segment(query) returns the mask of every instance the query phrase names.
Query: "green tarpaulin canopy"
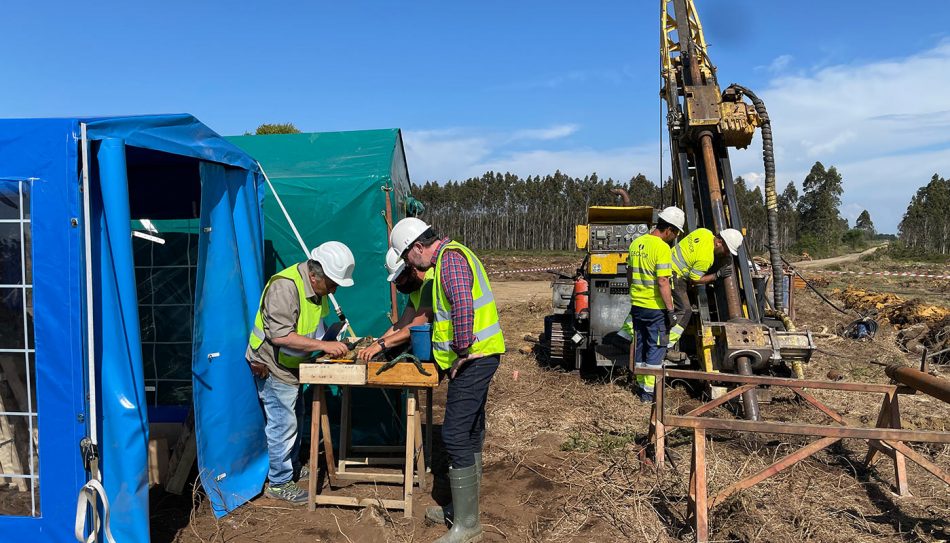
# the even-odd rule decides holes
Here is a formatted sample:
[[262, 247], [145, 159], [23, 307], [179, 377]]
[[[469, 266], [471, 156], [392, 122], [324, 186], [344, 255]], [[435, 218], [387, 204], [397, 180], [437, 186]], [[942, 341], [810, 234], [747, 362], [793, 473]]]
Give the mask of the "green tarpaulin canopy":
[[[391, 297], [384, 266], [385, 253], [388, 247], [388, 232], [385, 214], [387, 197], [391, 199], [393, 223], [404, 217], [410, 184], [400, 129], [230, 137], [226, 138], [258, 160], [269, 177], [308, 247], [313, 247], [325, 241], [336, 240], [347, 244], [356, 258], [353, 287], [339, 289], [335, 295], [358, 335], [379, 335], [390, 325]], [[265, 271], [268, 276], [304, 258], [301, 248], [272, 195], [268, 192], [264, 203]]]

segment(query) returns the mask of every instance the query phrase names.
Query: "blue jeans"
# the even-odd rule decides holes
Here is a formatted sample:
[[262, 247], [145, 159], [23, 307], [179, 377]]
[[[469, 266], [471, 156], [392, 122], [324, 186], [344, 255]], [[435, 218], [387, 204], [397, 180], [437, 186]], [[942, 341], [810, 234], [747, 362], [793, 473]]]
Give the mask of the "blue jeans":
[[485, 407], [490, 383], [499, 366], [500, 361], [499, 356], [495, 355], [469, 361], [463, 365], [449, 382], [442, 431], [443, 444], [449, 456], [452, 468], [459, 469], [475, 465], [474, 454], [481, 451], [485, 430]]
[[[666, 353], [667, 335], [669, 331], [667, 330], [663, 310], [632, 306], [631, 312], [633, 328], [635, 335], [635, 341], [634, 362], [636, 367], [649, 367], [657, 368], [661, 367]], [[655, 376], [637, 375], [637, 383], [646, 393], [653, 393], [655, 386]]]
[[265, 411], [265, 428], [269, 457], [268, 479], [271, 485], [278, 486], [291, 481], [299, 464], [299, 455], [301, 440], [298, 431], [298, 424], [303, 411], [299, 385], [286, 384], [271, 375], [264, 379], [255, 378], [259, 397]]

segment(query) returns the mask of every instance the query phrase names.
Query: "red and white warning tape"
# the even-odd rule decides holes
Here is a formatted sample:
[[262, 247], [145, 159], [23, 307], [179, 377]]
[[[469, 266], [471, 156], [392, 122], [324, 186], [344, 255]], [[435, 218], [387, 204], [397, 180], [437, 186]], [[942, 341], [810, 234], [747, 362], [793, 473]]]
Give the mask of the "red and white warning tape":
[[934, 274], [923, 274], [908, 272], [890, 272], [886, 271], [880, 272], [839, 271], [821, 270], [817, 269], [813, 272], [821, 274], [846, 275], [846, 274], [857, 275], [882, 276], [901, 277], [916, 277], [942, 279], [950, 279], [950, 275]]
[[555, 271], [572, 268], [576, 266], [563, 266], [559, 267], [535, 268], [522, 269], [518, 270], [494, 271], [490, 272], [491, 275], [500, 275], [521, 273], [542, 272]]

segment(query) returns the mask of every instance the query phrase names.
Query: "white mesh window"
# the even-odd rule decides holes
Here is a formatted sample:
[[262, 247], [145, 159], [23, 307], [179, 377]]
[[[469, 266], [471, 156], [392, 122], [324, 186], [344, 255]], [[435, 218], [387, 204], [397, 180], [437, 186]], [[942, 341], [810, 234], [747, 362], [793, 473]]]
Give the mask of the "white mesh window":
[[32, 256], [29, 182], [0, 180], [0, 515], [39, 516], [38, 440], [35, 383], [35, 357], [33, 333]]
[[[198, 238], [196, 232], [163, 232], [163, 222], [155, 221], [158, 231], [155, 235], [165, 241], [164, 245], [133, 236], [133, 246], [139, 307], [146, 399], [150, 406], [170, 406], [191, 405], [191, 378], [192, 336], [194, 316], [194, 286], [197, 266]], [[191, 225], [189, 220], [189, 229], [197, 230], [197, 225]]]

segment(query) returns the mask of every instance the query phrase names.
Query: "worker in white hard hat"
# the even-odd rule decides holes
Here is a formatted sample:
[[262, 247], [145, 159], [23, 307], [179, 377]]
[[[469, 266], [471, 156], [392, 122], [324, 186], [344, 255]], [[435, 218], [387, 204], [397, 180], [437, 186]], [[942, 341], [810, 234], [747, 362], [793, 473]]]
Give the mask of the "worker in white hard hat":
[[451, 506], [427, 508], [426, 517], [432, 521], [450, 523], [452, 528], [436, 543], [465, 543], [482, 539], [482, 529], [479, 518], [479, 493], [481, 474], [481, 453], [485, 430], [485, 408], [490, 383], [500, 364], [500, 357], [506, 350], [494, 297], [485, 269], [478, 257], [467, 247], [448, 238], [441, 238], [423, 220], [406, 218], [397, 223], [391, 232], [390, 245], [411, 265], [421, 270], [434, 269], [432, 293], [433, 310], [432, 335], [433, 354], [436, 364], [449, 376], [449, 380], [442, 432], [443, 443], [450, 460], [448, 475], [452, 497]]
[[[629, 247], [627, 263], [627, 278], [630, 291], [634, 354], [633, 359], [635, 368], [661, 368], [666, 349], [666, 339], [670, 326], [670, 319], [674, 308], [671, 281], [672, 270], [671, 245], [684, 228], [685, 214], [680, 208], [668, 207], [658, 213], [656, 223], [652, 231], [635, 239]], [[655, 376], [636, 374], [637, 392], [642, 402], [654, 401]]]
[[[673, 349], [689, 324], [692, 314], [689, 292], [690, 288], [696, 285], [708, 285], [718, 280], [732, 276], [734, 269], [731, 256], [736, 256], [743, 241], [743, 234], [735, 229], [724, 229], [717, 235], [705, 228], [699, 228], [689, 233], [672, 249], [674, 311], [672, 317], [667, 349]], [[678, 362], [684, 361], [681, 353], [669, 351], [668, 358]], [[714, 272], [710, 272], [715, 263], [719, 263]]]
[[410, 340], [410, 327], [424, 325], [432, 320], [432, 278], [434, 274], [434, 268], [424, 271], [407, 264], [392, 247], [386, 254], [386, 267], [389, 274], [387, 279], [394, 284], [398, 292], [409, 295], [409, 302], [396, 322], [371, 345], [360, 351], [357, 356], [360, 360], [369, 361], [382, 352], [404, 344]]
[[353, 286], [352, 274], [355, 264], [352, 252], [342, 243], [330, 240], [312, 250], [308, 260], [293, 265], [272, 276], [264, 287], [260, 304], [249, 339], [246, 358], [254, 377], [265, 416], [265, 432], [269, 456], [268, 485], [264, 492], [267, 496], [297, 504], [307, 503], [307, 492], [296, 484], [296, 480], [309, 476], [308, 471], [299, 462], [300, 437], [298, 427], [302, 407], [300, 395], [299, 365], [319, 354], [338, 357], [348, 353], [347, 345], [337, 340], [335, 332], [329, 330], [324, 320], [333, 314], [328, 306], [328, 296], [341, 287]]

